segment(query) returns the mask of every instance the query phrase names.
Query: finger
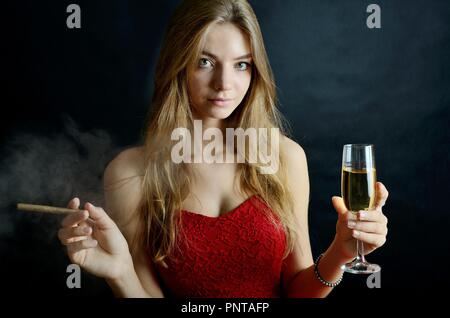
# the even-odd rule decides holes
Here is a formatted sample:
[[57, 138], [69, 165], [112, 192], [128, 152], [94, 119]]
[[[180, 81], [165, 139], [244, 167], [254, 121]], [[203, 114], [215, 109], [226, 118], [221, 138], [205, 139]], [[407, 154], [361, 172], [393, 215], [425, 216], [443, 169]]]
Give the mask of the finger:
[[104, 210], [103, 208], [94, 206], [94, 205], [88, 202], [85, 204], [85, 208], [89, 213], [89, 217], [94, 221], [96, 226], [100, 228], [105, 229], [113, 227], [115, 224], [110, 218]]
[[387, 219], [384, 215], [381, 210], [361, 210], [356, 213], [351, 215], [353, 216], [349, 216], [348, 219], [351, 220], [363, 221], [374, 222], [387, 223]]
[[78, 222], [78, 226], [86, 226], [90, 227], [94, 229], [95, 223], [92, 219], [88, 218], [87, 219], [79, 223]]
[[381, 209], [385, 204], [389, 195], [389, 193], [384, 185], [380, 182], [376, 182], [376, 192], [375, 209]]
[[357, 230], [353, 230], [352, 236], [356, 239], [357, 239], [365, 243], [379, 247], [383, 245], [386, 241], [386, 236], [377, 234], [371, 233], [362, 232]]
[[382, 235], [387, 235], [387, 228], [385, 224], [375, 222], [355, 221], [351, 220], [347, 223], [348, 228], [356, 230], [362, 232], [377, 234]]
[[75, 226], [77, 227], [61, 228], [58, 232], [58, 237], [63, 245], [67, 245], [68, 244], [76, 241], [81, 240], [81, 238], [88, 236], [92, 233], [92, 228], [87, 226]]
[[97, 240], [91, 238], [87, 238], [87, 239], [71, 243], [67, 245], [68, 254], [73, 254], [85, 249], [88, 249], [96, 247], [98, 243]]
[[82, 210], [84, 211], [75, 212], [71, 213], [64, 218], [61, 223], [62, 227], [72, 227], [78, 225], [78, 223], [79, 223], [85, 220], [89, 217], [89, 215], [88, 211]]
[[336, 229], [337, 233], [341, 234], [340, 235], [346, 239], [348, 239], [352, 237], [352, 229], [348, 227], [348, 221], [344, 218], [340, 219], [339, 218], [338, 223]]
[[347, 209], [342, 198], [338, 196], [333, 196], [332, 199], [332, 203], [334, 208], [338, 214], [339, 219], [340, 218], [342, 218], [346, 215], [349, 214]]
[[67, 246], [70, 244], [80, 241], [85, 240], [90, 238], [90, 236], [77, 236], [68, 239], [65, 241], [61, 241], [60, 239], [61, 244]]
[[68, 208], [73, 209], [78, 209], [80, 204], [80, 201], [78, 197], [76, 197], [69, 201], [69, 202], [67, 206]]

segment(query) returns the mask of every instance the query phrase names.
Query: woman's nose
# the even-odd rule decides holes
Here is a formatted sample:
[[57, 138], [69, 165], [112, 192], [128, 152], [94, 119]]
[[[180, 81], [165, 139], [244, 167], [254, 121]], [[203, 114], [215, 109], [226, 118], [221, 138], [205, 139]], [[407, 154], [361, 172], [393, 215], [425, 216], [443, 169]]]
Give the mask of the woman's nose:
[[223, 67], [217, 70], [213, 80], [214, 89], [217, 90], [230, 90], [232, 86], [231, 84], [232, 82], [232, 71], [228, 70]]

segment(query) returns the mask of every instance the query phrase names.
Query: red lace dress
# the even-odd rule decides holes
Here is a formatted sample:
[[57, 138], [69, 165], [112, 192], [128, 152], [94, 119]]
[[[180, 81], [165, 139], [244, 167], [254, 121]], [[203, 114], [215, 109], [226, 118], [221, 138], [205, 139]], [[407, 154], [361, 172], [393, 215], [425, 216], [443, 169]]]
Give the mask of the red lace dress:
[[264, 211], [272, 212], [258, 195], [254, 195], [249, 198], [232, 210], [218, 217], [211, 217], [183, 210], [181, 214], [182, 233], [178, 237], [178, 246], [166, 260], [167, 268], [157, 266], [163, 289], [168, 297], [237, 297], [242, 298], [267, 297], [280, 297], [280, 283], [282, 267], [282, 259], [286, 243], [283, 229], [278, 218], [275, 217], [276, 224], [270, 221]]

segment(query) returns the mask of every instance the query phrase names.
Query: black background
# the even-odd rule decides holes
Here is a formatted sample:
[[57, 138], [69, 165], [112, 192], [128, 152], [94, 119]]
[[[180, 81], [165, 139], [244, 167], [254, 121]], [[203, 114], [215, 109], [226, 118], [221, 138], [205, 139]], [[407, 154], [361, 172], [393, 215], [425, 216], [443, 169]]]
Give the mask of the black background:
[[[388, 243], [367, 258], [382, 265], [380, 290], [371, 290], [366, 287], [365, 276], [346, 275], [342, 284], [329, 296], [340, 297], [356, 294], [379, 295], [401, 289], [408, 293], [448, 285], [450, 281], [447, 269], [449, 210], [448, 206], [450, 82], [450, 1], [377, 1], [381, 8], [382, 29], [368, 29], [366, 23], [368, 1], [259, 1], [250, 1], [259, 20], [278, 88], [281, 112], [289, 119], [295, 140], [303, 147], [307, 155], [311, 188], [311, 198], [309, 211], [311, 244], [315, 256], [325, 250], [333, 238], [337, 216], [331, 204], [331, 196], [340, 194], [340, 169], [343, 143], [373, 143], [376, 148], [378, 180], [385, 184], [391, 194], [383, 211], [389, 218]], [[98, 182], [104, 166], [120, 149], [139, 143], [142, 125], [152, 94], [154, 68], [168, 17], [179, 1], [77, 1], [81, 8], [81, 29], [68, 29], [66, 7], [72, 2], [60, 1], [17, 1], [4, 7], [2, 47], [2, 72], [0, 174], [2, 202], [1, 263], [3, 288], [13, 295], [111, 296], [108, 286], [100, 279], [83, 273], [81, 290], [69, 290], [65, 283], [69, 261], [56, 238], [57, 224], [53, 216], [32, 216], [19, 214], [11, 205], [18, 199], [31, 200], [27, 187], [29, 172], [18, 172], [22, 164], [18, 158], [34, 153], [34, 163], [52, 169], [48, 157], [39, 154], [65, 144], [57, 138], [64, 134], [75, 146], [73, 156], [98, 164], [91, 172], [89, 164], [78, 167], [74, 178], [82, 185], [81, 175], [93, 174]], [[59, 192], [56, 186], [51, 194], [40, 194], [39, 199], [47, 198], [53, 204], [64, 204], [74, 195], [87, 192], [74, 187]], [[92, 131], [105, 131], [113, 141], [99, 153], [95, 152], [97, 135]], [[68, 118], [77, 125], [78, 139], [67, 132]], [[64, 178], [63, 182], [70, 183], [75, 180]], [[42, 180], [45, 185], [54, 181]], [[87, 142], [82, 136], [92, 137]]]

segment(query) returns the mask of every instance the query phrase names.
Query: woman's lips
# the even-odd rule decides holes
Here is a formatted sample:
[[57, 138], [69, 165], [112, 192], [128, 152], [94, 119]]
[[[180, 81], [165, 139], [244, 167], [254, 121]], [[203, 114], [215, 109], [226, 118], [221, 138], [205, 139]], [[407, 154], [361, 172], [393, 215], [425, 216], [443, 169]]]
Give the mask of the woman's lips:
[[231, 99], [208, 99], [209, 101], [218, 106], [226, 106], [233, 100]]

